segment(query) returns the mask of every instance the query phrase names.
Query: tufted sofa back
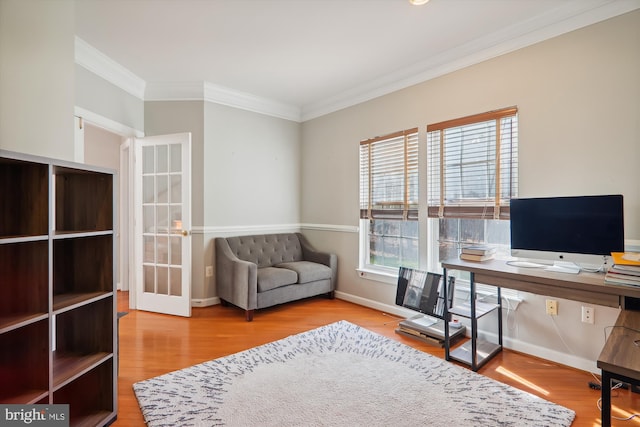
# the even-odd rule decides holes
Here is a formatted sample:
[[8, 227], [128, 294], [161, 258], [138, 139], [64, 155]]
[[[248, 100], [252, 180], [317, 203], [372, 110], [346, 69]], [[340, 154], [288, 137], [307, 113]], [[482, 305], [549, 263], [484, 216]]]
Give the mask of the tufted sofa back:
[[240, 259], [257, 264], [259, 268], [272, 266], [283, 262], [302, 261], [303, 257], [302, 248], [298, 236], [294, 233], [284, 233], [282, 234], [273, 234], [231, 237], [226, 238], [232, 252]]

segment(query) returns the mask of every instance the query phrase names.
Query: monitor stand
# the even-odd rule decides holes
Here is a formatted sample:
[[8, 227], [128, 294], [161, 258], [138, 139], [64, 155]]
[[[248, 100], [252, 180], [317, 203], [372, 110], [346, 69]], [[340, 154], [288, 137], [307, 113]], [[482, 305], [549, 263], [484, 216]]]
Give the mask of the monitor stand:
[[578, 265], [572, 262], [560, 261], [555, 261], [553, 266], [546, 267], [545, 270], [548, 271], [561, 273], [574, 274], [578, 274], [581, 269]]
[[545, 265], [527, 261], [515, 260], [513, 261], [508, 261], [508, 265], [516, 267], [525, 268], [541, 268], [545, 267]]

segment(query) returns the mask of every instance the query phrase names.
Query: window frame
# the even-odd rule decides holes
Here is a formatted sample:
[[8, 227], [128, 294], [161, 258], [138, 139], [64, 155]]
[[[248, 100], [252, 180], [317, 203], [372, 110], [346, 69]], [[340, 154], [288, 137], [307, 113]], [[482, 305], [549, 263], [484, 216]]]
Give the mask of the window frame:
[[[518, 109], [515, 106], [427, 125], [427, 187], [429, 193], [427, 199], [427, 226], [428, 230], [427, 251], [433, 255], [429, 257], [429, 268], [441, 269], [439, 256], [441, 241], [439, 234], [439, 223], [441, 219], [508, 220], [510, 216], [509, 199], [517, 197], [518, 187]], [[463, 198], [449, 202], [447, 198], [444, 164], [446, 146], [445, 134], [448, 130], [495, 120], [495, 138], [493, 142], [495, 147], [494, 174], [495, 189], [492, 197], [467, 200]], [[511, 125], [515, 125], [515, 133], [512, 132], [507, 142], [508, 166], [509, 177], [506, 183], [501, 180], [502, 158], [502, 119], [513, 119]], [[463, 292], [468, 300], [468, 279], [462, 275], [457, 282], [456, 298], [460, 298]], [[504, 290], [503, 295], [511, 304], [521, 301], [519, 293], [514, 290]], [[478, 284], [478, 292], [485, 295], [496, 294], [493, 286]], [[458, 240], [454, 244], [459, 245], [488, 243], [484, 241], [465, 242]], [[430, 193], [437, 183], [437, 199]], [[508, 188], [506, 192], [508, 197], [504, 197], [503, 188], [506, 184]], [[462, 165], [463, 161], [459, 158], [458, 163]]]
[[[359, 174], [360, 208], [359, 271], [364, 272], [372, 272], [382, 275], [386, 283], [389, 277], [397, 278], [397, 267], [393, 267], [371, 263], [371, 225], [374, 220], [418, 221], [419, 177], [419, 128], [413, 128], [361, 141], [359, 145], [360, 169]], [[418, 229], [417, 237], [418, 247], [417, 263], [420, 263], [420, 233]], [[399, 180], [392, 178], [403, 177]], [[392, 187], [389, 191], [389, 182]]]

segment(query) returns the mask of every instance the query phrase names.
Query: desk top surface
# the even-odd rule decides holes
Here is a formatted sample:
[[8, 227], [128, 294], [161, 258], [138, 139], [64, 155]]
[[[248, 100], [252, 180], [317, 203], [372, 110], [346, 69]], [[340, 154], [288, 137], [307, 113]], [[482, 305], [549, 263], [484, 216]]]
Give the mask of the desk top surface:
[[596, 293], [640, 298], [640, 288], [604, 284], [604, 273], [581, 272], [577, 274], [562, 273], [547, 271], [542, 268], [531, 268], [517, 267], [507, 264], [507, 261], [497, 259], [481, 262], [467, 261], [455, 258], [442, 261], [442, 266], [448, 269], [462, 270], [475, 273], [477, 281], [504, 287], [525, 290], [521, 286], [510, 282], [529, 283], [544, 286], [552, 286]]
[[640, 311], [622, 310], [613, 328], [597, 361], [597, 366], [604, 370], [640, 380]]

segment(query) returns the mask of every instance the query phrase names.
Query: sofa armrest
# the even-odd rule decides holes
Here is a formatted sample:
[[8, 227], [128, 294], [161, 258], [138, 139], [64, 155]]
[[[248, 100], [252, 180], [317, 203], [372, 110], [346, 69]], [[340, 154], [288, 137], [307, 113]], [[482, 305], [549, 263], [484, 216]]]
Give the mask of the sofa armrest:
[[246, 310], [253, 310], [257, 308], [257, 265], [253, 263], [238, 259], [231, 250], [227, 241], [225, 238], [215, 238], [216, 281], [217, 294], [222, 299], [230, 303]]
[[301, 233], [296, 233], [299, 239], [302, 249], [303, 257], [305, 261], [314, 262], [325, 265], [331, 268], [332, 272], [331, 280], [332, 290], [336, 290], [337, 270], [337, 258], [336, 254], [318, 251], [313, 248], [306, 238]]

